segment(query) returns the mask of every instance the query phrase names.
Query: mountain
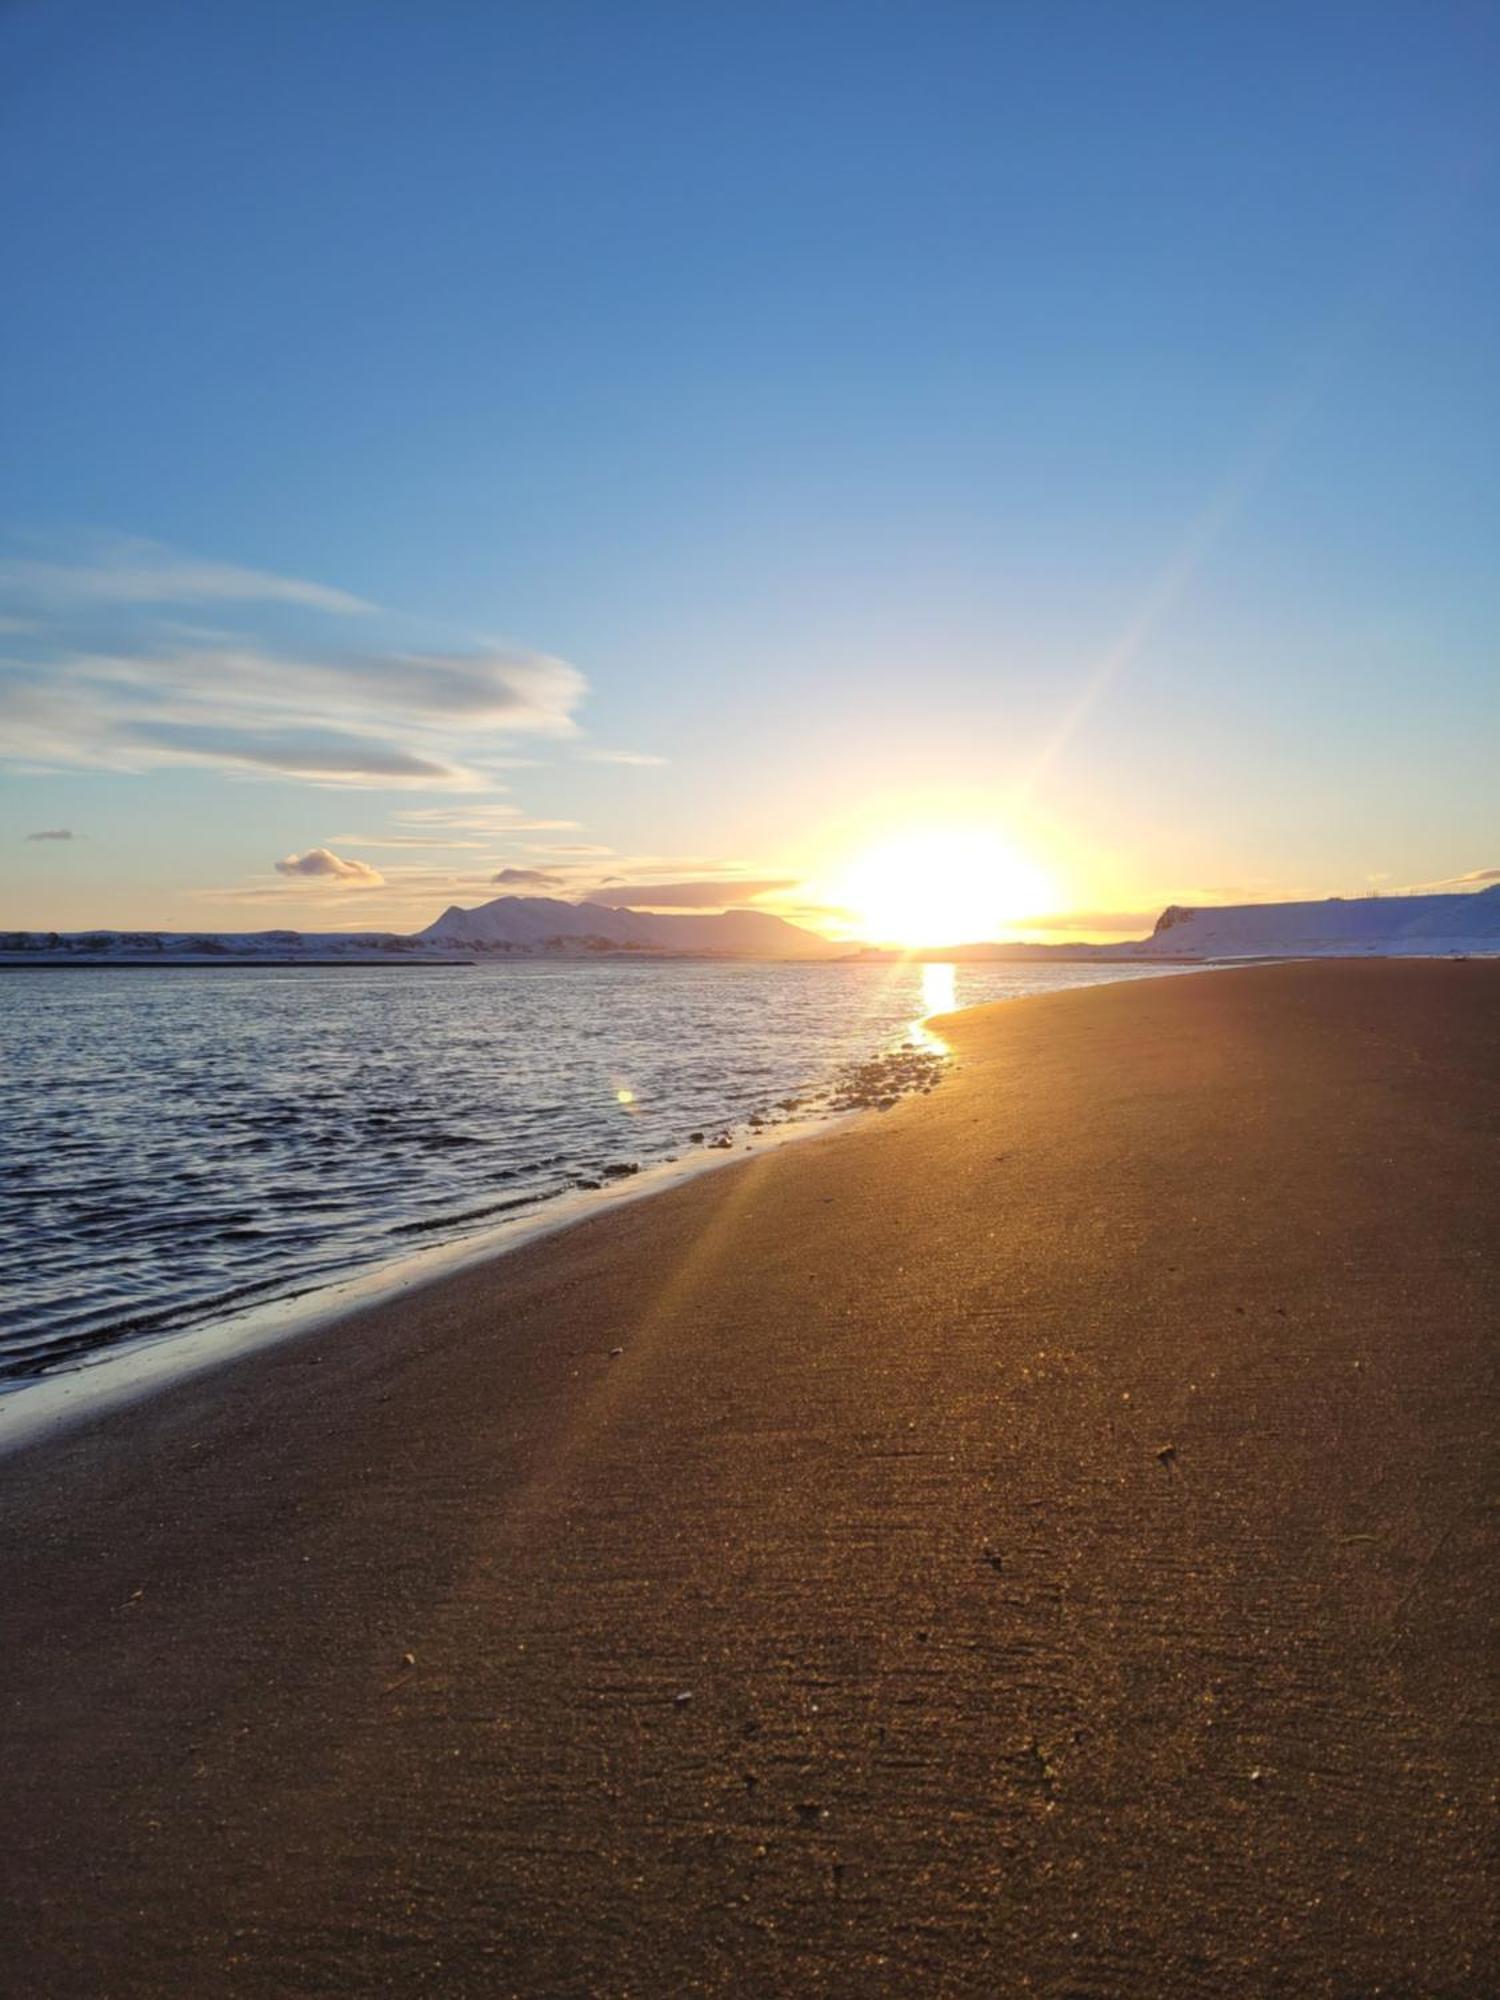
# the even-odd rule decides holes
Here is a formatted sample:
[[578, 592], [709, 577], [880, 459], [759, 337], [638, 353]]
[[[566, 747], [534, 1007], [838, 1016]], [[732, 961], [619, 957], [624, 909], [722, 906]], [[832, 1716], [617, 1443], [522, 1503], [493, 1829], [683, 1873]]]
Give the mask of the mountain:
[[586, 952], [638, 951], [644, 953], [747, 956], [761, 958], [824, 958], [842, 955], [844, 949], [769, 913], [745, 909], [716, 914], [660, 915], [587, 903], [574, 904], [548, 898], [502, 896], [471, 910], [452, 905], [417, 938], [424, 944], [483, 953]]
[[[500, 897], [468, 911], [454, 905], [416, 936], [381, 933], [299, 933], [27, 932], [0, 933], [0, 965], [303, 964], [441, 964], [492, 958], [626, 953], [775, 960], [859, 959], [884, 963], [907, 954], [834, 944], [769, 913], [746, 909], [717, 914], [656, 914], [544, 898]], [[1200, 908], [1169, 907], [1148, 939], [1106, 944], [980, 943], [912, 954], [923, 961], [993, 962], [1024, 961], [1186, 962], [1316, 956], [1500, 954], [1500, 883], [1481, 892]]]
[[1150, 940], [1120, 948], [1128, 957], [1217, 959], [1262, 956], [1422, 955], [1500, 951], [1500, 883], [1479, 893], [1377, 897], [1207, 908], [1169, 907], [1160, 917]]
[[209, 964], [403, 964], [466, 963], [476, 957], [629, 954], [811, 960], [844, 956], [847, 950], [769, 913], [745, 909], [716, 914], [662, 915], [540, 898], [501, 897], [470, 910], [451, 905], [430, 927], [413, 936], [384, 933], [301, 933], [285, 930], [238, 934], [94, 931], [82, 933], [0, 932], [0, 964], [114, 965]]

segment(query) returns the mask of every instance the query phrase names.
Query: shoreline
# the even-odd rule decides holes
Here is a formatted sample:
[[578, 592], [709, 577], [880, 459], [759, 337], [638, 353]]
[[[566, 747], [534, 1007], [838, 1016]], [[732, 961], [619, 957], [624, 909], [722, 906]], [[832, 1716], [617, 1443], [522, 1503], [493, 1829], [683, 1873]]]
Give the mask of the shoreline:
[[571, 1188], [474, 1233], [435, 1243], [197, 1324], [96, 1354], [0, 1393], [0, 1460], [61, 1435], [76, 1425], [99, 1419], [276, 1345], [329, 1331], [369, 1310], [415, 1294], [446, 1278], [491, 1265], [527, 1247], [707, 1175], [821, 1136], [874, 1113], [866, 1108], [789, 1119], [744, 1139], [738, 1126], [733, 1150], [698, 1147], [676, 1159], [657, 1160], [597, 1189]]
[[[279, 1343], [322, 1332], [370, 1308], [525, 1247], [704, 1174], [823, 1135], [884, 1105], [847, 1106], [838, 1096], [909, 1048], [921, 1051], [936, 1043], [946, 1063], [952, 1051], [927, 1029], [930, 1016], [910, 1020], [900, 1034], [811, 1087], [810, 1110], [757, 1127], [745, 1120], [719, 1128], [735, 1142], [728, 1150], [709, 1144], [640, 1165], [634, 1173], [598, 1188], [566, 1187], [487, 1227], [388, 1257], [165, 1333], [103, 1347], [14, 1388], [0, 1390], [0, 1460], [60, 1434]], [[1175, 976], [1182, 968], [1168, 966], [1147, 971]], [[907, 1083], [901, 1096], [921, 1086]]]
[[129, 1420], [85, 1424], [0, 1464], [9, 1669], [0, 1768], [7, 1821], [5, 1979], [54, 1998], [287, 1992], [881, 1994], [1400, 1992], [1485, 1996], [1500, 1982], [1492, 1854], [1495, 1323], [1500, 1316], [1493, 1203], [1500, 1110], [1500, 965], [1302, 964], [1099, 987], [933, 1017], [958, 1059], [939, 1091], [624, 1205], [159, 1394]]
[[[938, 1053], [945, 1064], [952, 1054], [921, 1018], [908, 1023], [901, 1042], [890, 1041], [811, 1090], [810, 1110], [758, 1125], [745, 1121], [720, 1128], [723, 1138], [640, 1166], [599, 1186], [565, 1188], [481, 1229], [433, 1243], [154, 1337], [108, 1346], [0, 1394], [0, 1459], [111, 1413], [271, 1346], [328, 1330], [367, 1310], [496, 1259], [699, 1177], [832, 1132], [850, 1121], [886, 1109], [923, 1086], [909, 1080], [898, 1087], [898, 1097], [880, 1105], [869, 1100], [868, 1083], [910, 1050], [919, 1063]], [[863, 1103], [847, 1103], [850, 1090], [863, 1093]]]

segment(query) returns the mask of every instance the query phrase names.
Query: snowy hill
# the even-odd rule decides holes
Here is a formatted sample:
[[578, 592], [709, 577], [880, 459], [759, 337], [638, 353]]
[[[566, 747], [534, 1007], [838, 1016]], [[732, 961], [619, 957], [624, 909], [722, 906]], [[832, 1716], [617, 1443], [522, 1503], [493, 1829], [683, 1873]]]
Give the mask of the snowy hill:
[[1500, 883], [1479, 893], [1379, 897], [1192, 909], [1172, 907], [1163, 912], [1150, 939], [1121, 949], [1128, 956], [1217, 959], [1268, 956], [1428, 955], [1500, 952]]
[[[296, 933], [36, 932], [0, 933], [0, 965], [440, 964], [515, 957], [636, 954], [810, 960], [854, 957], [882, 963], [902, 954], [835, 944], [769, 913], [746, 909], [714, 914], [658, 914], [543, 898], [503, 896], [468, 911], [455, 905], [415, 936], [385, 933]], [[1499, 883], [1483, 892], [1164, 910], [1150, 938], [1111, 944], [981, 943], [921, 952], [920, 957], [964, 962], [1078, 960], [1187, 962], [1312, 956], [1500, 954], [1500, 888]]]
[[732, 910], [716, 915], [659, 915], [586, 903], [573, 904], [553, 899], [503, 896], [468, 911], [453, 905], [418, 937], [422, 943], [486, 953], [629, 951], [810, 959], [838, 955], [842, 948], [767, 912]]

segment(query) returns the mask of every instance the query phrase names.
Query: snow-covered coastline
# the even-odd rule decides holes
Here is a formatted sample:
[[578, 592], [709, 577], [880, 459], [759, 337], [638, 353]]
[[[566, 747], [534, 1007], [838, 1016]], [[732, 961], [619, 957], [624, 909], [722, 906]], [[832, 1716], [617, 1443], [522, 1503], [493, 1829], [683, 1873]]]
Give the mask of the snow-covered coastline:
[[[0, 967], [48, 966], [461, 965], [518, 958], [685, 957], [802, 960], [895, 956], [835, 944], [767, 912], [743, 909], [708, 915], [647, 912], [546, 898], [502, 896], [469, 911], [454, 905], [420, 933], [262, 931], [253, 933], [118, 931], [0, 933]], [[950, 954], [960, 960], [1205, 963], [1268, 958], [1380, 955], [1450, 956], [1500, 953], [1500, 883], [1475, 892], [1199, 907], [1168, 907], [1147, 939], [1105, 943], [954, 943]], [[948, 954], [929, 949], [917, 955], [930, 961]]]
[[1358, 956], [1375, 954], [1436, 956], [1500, 952], [1500, 885], [1472, 893], [1374, 897], [1226, 907], [1170, 908], [1163, 913], [1150, 940], [1128, 949], [1131, 956], [1186, 956], [1222, 960], [1256, 957]]

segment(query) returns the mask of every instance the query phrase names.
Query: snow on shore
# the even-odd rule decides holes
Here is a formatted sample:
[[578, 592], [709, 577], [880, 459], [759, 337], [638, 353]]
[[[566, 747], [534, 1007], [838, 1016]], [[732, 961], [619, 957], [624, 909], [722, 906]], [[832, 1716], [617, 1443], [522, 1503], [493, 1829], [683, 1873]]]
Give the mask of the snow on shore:
[[1186, 957], [1218, 960], [1267, 956], [1440, 955], [1500, 952], [1500, 883], [1479, 893], [1381, 897], [1194, 909], [1170, 908], [1163, 913], [1150, 940], [1124, 949], [1133, 957]]
[[[860, 955], [854, 948], [835, 945], [765, 911], [731, 910], [715, 915], [659, 914], [544, 898], [501, 897], [470, 911], [451, 906], [427, 929], [413, 936], [382, 933], [303, 933], [275, 930], [246, 934], [94, 931], [84, 933], [0, 932], [0, 964], [458, 964], [495, 959], [629, 954], [757, 959], [834, 959]], [[956, 945], [955, 956], [966, 959], [1217, 962], [1251, 958], [1378, 955], [1467, 955], [1500, 953], [1500, 883], [1478, 893], [1379, 897], [1166, 910], [1148, 939], [1105, 945]]]

